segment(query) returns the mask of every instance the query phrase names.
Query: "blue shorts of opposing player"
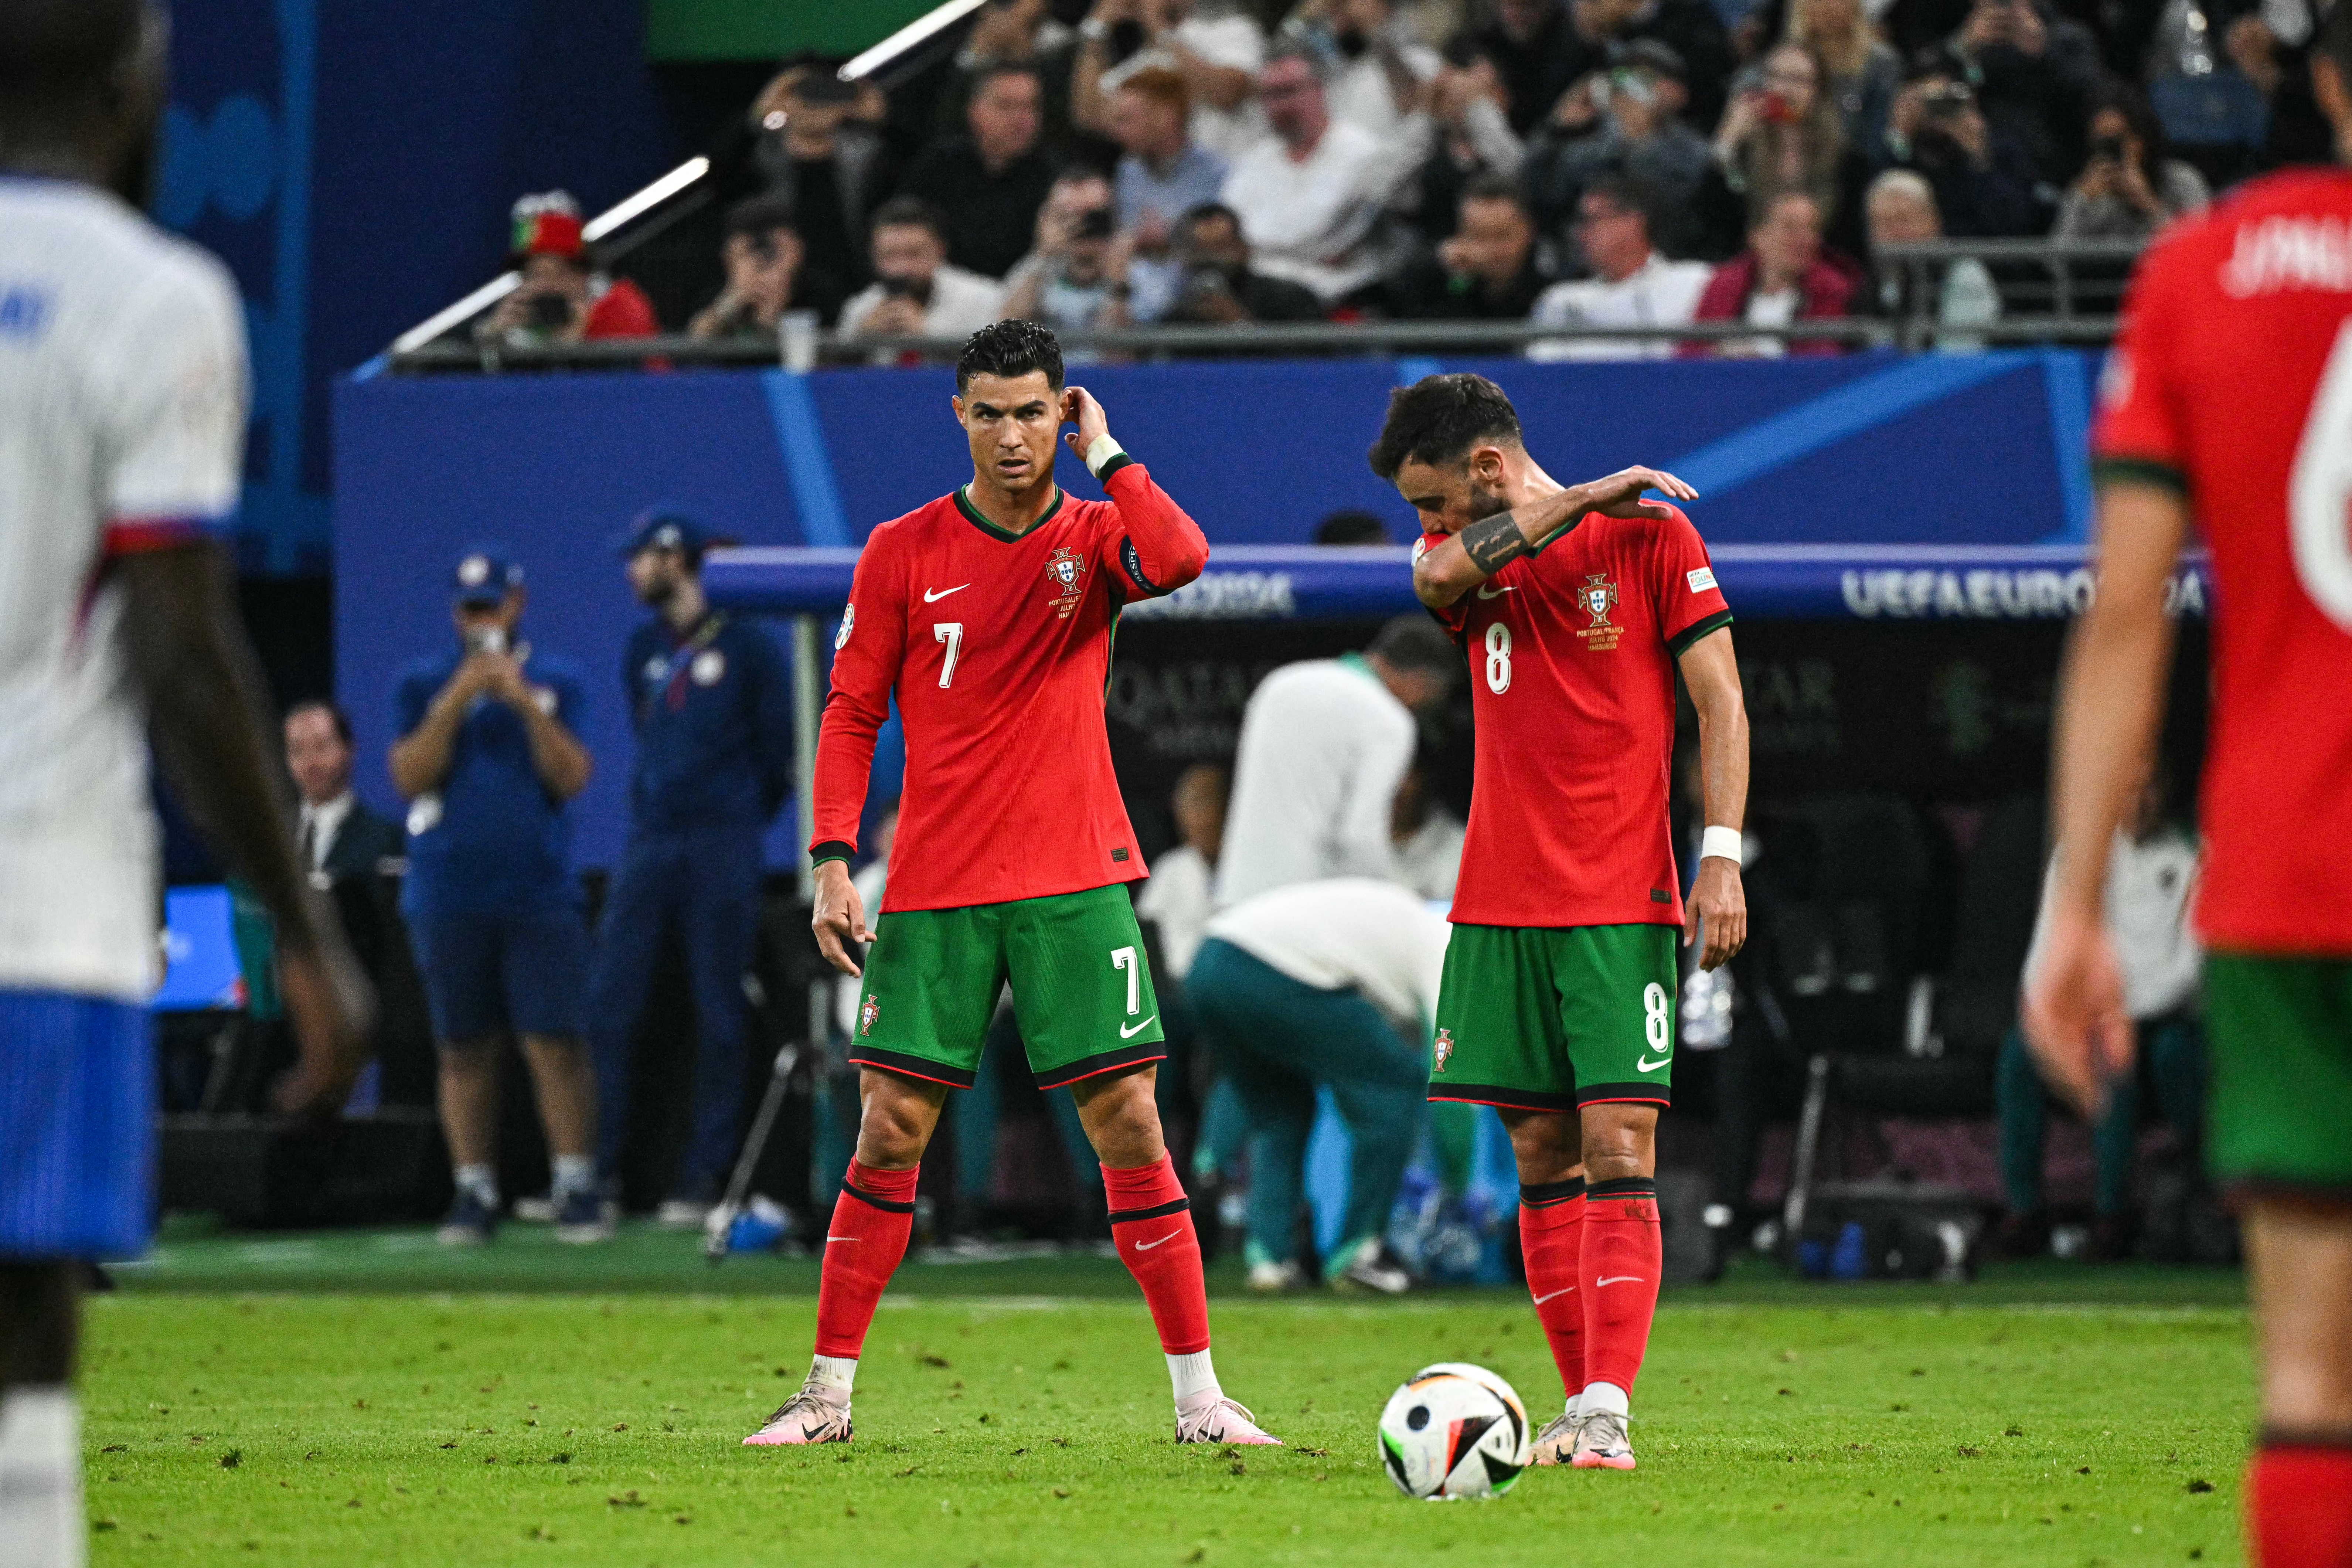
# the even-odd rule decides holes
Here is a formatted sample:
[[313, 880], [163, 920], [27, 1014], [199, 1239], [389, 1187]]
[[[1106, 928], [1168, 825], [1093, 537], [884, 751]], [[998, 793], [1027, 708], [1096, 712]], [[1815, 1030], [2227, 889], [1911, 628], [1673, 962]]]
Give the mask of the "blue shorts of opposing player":
[[144, 1253], [151, 1240], [154, 1187], [156, 1090], [151, 1015], [144, 1007], [117, 1001], [51, 992], [0, 989], [0, 1258], [130, 1258]]

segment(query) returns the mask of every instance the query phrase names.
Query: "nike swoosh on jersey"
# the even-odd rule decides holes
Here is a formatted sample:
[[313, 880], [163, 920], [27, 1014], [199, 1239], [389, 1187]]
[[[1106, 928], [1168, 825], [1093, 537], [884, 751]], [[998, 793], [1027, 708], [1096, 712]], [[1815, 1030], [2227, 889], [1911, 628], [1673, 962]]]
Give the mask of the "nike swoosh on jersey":
[[1624, 1277], [1612, 1277], [1596, 1279], [1596, 1287], [1621, 1282], [1643, 1282], [1643, 1277], [1628, 1276]]
[[923, 600], [927, 604], [930, 604], [969, 587], [972, 584], [969, 582], [949, 589], [936, 592], [926, 590]]
[[1154, 1248], [1182, 1234], [1181, 1227], [1148, 1243], [1139, 1241], [1134, 1244], [1134, 1249], [1139, 1252]]
[[842, 1241], [848, 1242], [855, 1241], [860, 1238], [850, 1237], [844, 1237], [829, 1234], [826, 1238], [827, 1242], [835, 1241]]
[[1156, 1013], [1134, 1026], [1122, 1026], [1119, 1030], [1122, 1039], [1131, 1038], [1156, 1019]]
[[1570, 1293], [1574, 1290], [1575, 1287], [1569, 1287], [1534, 1299], [1533, 1304], [1538, 1306], [1559, 1296]]
[[1515, 586], [1505, 586], [1492, 589], [1483, 584], [1476, 589], [1477, 597], [1483, 600], [1489, 600], [1517, 590]]
[[1637, 1071], [1645, 1073], [1662, 1068], [1669, 1065], [1672, 1057], [1668, 1056], [1654, 1062], [1651, 1061], [1644, 1057], [1637, 1059]]

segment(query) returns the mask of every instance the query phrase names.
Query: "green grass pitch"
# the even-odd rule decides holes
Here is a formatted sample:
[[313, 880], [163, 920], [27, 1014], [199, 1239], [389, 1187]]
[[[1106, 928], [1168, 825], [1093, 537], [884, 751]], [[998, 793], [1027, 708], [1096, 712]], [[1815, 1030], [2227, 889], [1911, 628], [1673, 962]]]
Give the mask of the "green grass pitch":
[[[1523, 1296], [1505, 1291], [1444, 1292], [1391, 1304], [1219, 1296], [1213, 1305], [1222, 1378], [1290, 1447], [1239, 1451], [1172, 1446], [1166, 1380], [1148, 1319], [1112, 1262], [1086, 1258], [999, 1270], [908, 1266], [877, 1321], [860, 1376], [857, 1441], [846, 1450], [745, 1450], [738, 1441], [799, 1382], [814, 1319], [807, 1265], [754, 1265], [708, 1278], [741, 1295], [485, 1293], [226, 1291], [183, 1258], [91, 1307], [85, 1366], [88, 1495], [97, 1563], [576, 1563], [1136, 1564], [1619, 1562], [1658, 1568], [1749, 1563], [2108, 1564], [2239, 1561], [2235, 1501], [2251, 1409], [2245, 1322], [2231, 1283], [2098, 1285], [2053, 1306], [2014, 1298], [2053, 1292], [2040, 1276], [1954, 1290], [1746, 1285], [1677, 1293], [1664, 1306], [1636, 1400], [1637, 1473], [1534, 1471], [1496, 1503], [1412, 1504], [1396, 1495], [1373, 1458], [1372, 1421], [1393, 1386], [1427, 1361], [1472, 1359], [1510, 1378], [1542, 1420], [1557, 1408], [1558, 1384]], [[1063, 1280], [1055, 1295], [984, 1294]]]

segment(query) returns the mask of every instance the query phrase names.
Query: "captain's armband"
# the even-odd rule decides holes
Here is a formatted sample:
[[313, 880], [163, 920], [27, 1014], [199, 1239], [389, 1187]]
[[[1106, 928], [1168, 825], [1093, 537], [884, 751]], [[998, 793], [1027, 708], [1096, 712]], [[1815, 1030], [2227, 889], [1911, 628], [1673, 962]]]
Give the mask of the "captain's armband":
[[1463, 529], [1457, 536], [1472, 563], [1489, 577], [1507, 563], [1528, 552], [1528, 544], [1513, 514], [1506, 512], [1472, 523]]

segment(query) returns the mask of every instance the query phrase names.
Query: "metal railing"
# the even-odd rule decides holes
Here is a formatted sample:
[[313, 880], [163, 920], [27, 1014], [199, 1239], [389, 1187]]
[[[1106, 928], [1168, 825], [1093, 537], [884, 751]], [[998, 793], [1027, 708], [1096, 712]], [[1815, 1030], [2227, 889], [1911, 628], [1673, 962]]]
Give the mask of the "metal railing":
[[[1194, 357], [1517, 353], [1577, 357], [1580, 344], [1594, 358], [1610, 357], [1601, 345], [1624, 342], [1654, 354], [1658, 344], [1828, 343], [1841, 348], [1918, 350], [1947, 344], [2101, 343], [2112, 338], [2123, 284], [2142, 246], [2137, 241], [1937, 240], [1882, 247], [1876, 259], [1881, 277], [1902, 280], [1900, 313], [1762, 327], [1737, 321], [1696, 322], [1675, 327], [1572, 328], [1532, 322], [1393, 321], [1140, 327], [1061, 334], [1064, 348], [1074, 358], [1151, 361]], [[778, 364], [784, 353], [780, 342], [759, 337], [701, 339], [680, 335], [560, 342], [525, 342], [449, 334], [419, 342], [412, 331], [388, 355], [389, 368], [404, 373], [623, 368], [647, 364], [733, 366]], [[951, 360], [962, 345], [959, 338], [827, 334], [815, 339], [816, 363], [845, 364]], [[1994, 321], [1947, 325], [1938, 314], [1943, 281], [1953, 263], [1970, 258], [1985, 266], [2001, 297], [2001, 315]], [[443, 332], [464, 323], [446, 320]]]

